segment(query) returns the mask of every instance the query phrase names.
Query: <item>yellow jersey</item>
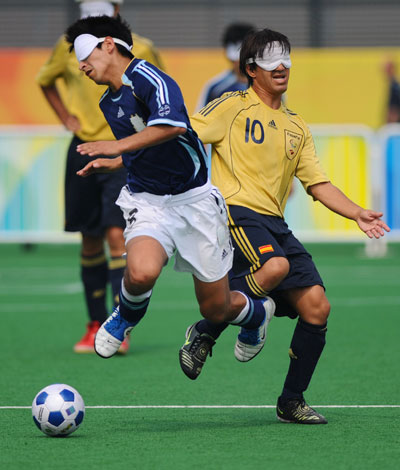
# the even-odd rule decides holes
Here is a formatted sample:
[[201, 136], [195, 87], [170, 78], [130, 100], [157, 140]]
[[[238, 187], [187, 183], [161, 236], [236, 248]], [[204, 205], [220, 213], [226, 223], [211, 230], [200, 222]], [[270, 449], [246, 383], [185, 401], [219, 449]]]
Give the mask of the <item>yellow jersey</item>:
[[[78, 69], [78, 62], [74, 53], [69, 52], [70, 45], [62, 35], [56, 44], [49, 59], [40, 69], [36, 79], [39, 85], [44, 87], [54, 85], [57, 79], [62, 79], [61, 87], [65, 104], [70, 114], [75, 116], [80, 120], [81, 128], [76, 134], [82, 141], [114, 140], [115, 138], [99, 107], [99, 101], [107, 87], [98, 85], [87, 77]], [[135, 57], [148, 61], [160, 68], [164, 68], [152, 41], [132, 33], [133, 45], [132, 52]]]
[[283, 103], [276, 111], [262, 102], [252, 87], [245, 91], [229, 92], [208, 104], [191, 118], [192, 126], [204, 144], [212, 144], [211, 171], [212, 183], [218, 187], [228, 204], [243, 206], [262, 214], [283, 217], [294, 176], [300, 180], [305, 190], [315, 184], [329, 181], [320, 165], [310, 131], [302, 118], [288, 109]]

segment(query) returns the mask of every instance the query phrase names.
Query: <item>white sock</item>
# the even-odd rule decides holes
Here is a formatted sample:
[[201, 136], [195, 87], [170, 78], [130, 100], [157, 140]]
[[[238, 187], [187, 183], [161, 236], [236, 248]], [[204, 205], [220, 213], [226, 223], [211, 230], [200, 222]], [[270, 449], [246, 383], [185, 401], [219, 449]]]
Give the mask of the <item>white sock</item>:
[[[246, 300], [246, 304], [235, 319], [230, 321], [229, 323], [232, 324], [239, 324], [244, 320], [247, 315], [249, 311], [249, 301], [248, 297], [244, 295], [244, 296]], [[243, 295], [241, 292], [240, 293]]]

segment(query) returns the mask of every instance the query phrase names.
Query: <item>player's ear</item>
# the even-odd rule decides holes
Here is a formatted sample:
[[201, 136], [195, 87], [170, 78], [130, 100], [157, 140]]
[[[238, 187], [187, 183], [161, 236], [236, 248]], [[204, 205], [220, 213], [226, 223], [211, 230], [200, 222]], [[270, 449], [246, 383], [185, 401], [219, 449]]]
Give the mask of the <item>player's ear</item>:
[[247, 64], [246, 67], [246, 71], [249, 77], [250, 76], [251, 78], [255, 78], [256, 74], [255, 73], [254, 67], [252, 65], [254, 64]]
[[109, 53], [110, 53], [116, 48], [116, 44], [114, 42], [113, 38], [110, 36], [106, 36], [105, 41], [104, 39], [104, 44], [105, 50]]

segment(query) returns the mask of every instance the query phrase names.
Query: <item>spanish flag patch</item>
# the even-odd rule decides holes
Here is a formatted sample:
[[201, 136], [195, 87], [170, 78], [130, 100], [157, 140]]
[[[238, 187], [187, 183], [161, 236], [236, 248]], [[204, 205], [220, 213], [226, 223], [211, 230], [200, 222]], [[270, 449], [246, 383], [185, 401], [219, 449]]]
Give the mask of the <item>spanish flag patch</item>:
[[272, 246], [272, 245], [268, 244], [270, 245], [265, 245], [261, 246], [258, 248], [261, 254], [263, 254], [269, 252], [273, 252], [274, 250]]

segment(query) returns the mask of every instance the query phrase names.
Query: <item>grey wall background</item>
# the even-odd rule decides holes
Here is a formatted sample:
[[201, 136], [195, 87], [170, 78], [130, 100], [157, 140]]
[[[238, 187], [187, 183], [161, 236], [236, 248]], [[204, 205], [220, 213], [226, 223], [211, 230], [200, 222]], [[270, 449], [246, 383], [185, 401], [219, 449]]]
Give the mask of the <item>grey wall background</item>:
[[[258, 28], [267, 27], [277, 30], [287, 35], [295, 47], [343, 47], [400, 46], [400, 0], [220, 0], [126, 0], [122, 6], [122, 14], [135, 32], [148, 37], [159, 47], [219, 47], [222, 30], [232, 21], [244, 21], [252, 23]], [[0, 0], [0, 47], [51, 47], [59, 36], [79, 15], [78, 5], [72, 0]]]

